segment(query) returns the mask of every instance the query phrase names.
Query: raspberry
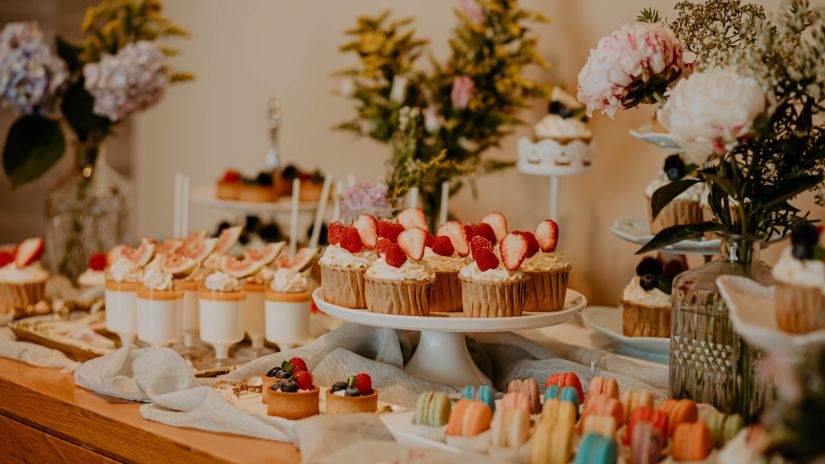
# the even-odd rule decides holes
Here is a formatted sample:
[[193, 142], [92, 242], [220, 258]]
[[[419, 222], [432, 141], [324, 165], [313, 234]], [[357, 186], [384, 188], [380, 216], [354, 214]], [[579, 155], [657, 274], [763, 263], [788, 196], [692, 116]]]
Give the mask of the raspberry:
[[296, 357], [292, 357], [287, 363], [293, 365], [292, 372], [294, 373], [302, 371], [308, 371], [307, 366], [303, 359]]
[[440, 236], [435, 238], [434, 242], [431, 248], [434, 253], [440, 256], [444, 256], [448, 257], [453, 255], [455, 250], [452, 242], [449, 237], [445, 236]]
[[399, 268], [406, 262], [407, 258], [406, 254], [401, 247], [397, 244], [391, 243], [386, 253], [385, 257], [385, 261], [390, 265], [394, 267]]
[[484, 248], [480, 248], [475, 252], [473, 254], [474, 258], [480, 271], [484, 272], [484, 271], [497, 268], [499, 264], [499, 261], [495, 254], [491, 249]]
[[313, 386], [313, 382], [312, 375], [307, 371], [300, 371], [293, 374], [292, 378], [298, 386], [299, 390], [311, 390]]
[[107, 258], [105, 254], [99, 252], [91, 255], [89, 261], [89, 268], [95, 271], [101, 271], [105, 269], [107, 265]]
[[358, 232], [358, 230], [353, 227], [346, 227], [343, 232], [340, 242], [339, 246], [344, 249], [351, 253], [355, 253], [360, 252], [363, 247], [363, 243]]
[[328, 229], [328, 243], [332, 245], [336, 245], [340, 244], [343, 233], [346, 228], [340, 221], [334, 221], [329, 224]]
[[238, 173], [235, 170], [229, 169], [227, 170], [226, 170], [223, 177], [223, 181], [227, 183], [235, 183], [239, 181], [240, 177]]

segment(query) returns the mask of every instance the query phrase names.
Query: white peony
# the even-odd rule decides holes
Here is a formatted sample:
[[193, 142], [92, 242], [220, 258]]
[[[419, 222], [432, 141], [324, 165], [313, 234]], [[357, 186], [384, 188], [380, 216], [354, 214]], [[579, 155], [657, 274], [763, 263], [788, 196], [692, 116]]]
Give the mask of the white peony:
[[684, 66], [684, 49], [670, 28], [663, 24], [638, 23], [631, 25], [625, 25], [620, 29], [602, 38], [591, 52], [587, 62], [578, 75], [578, 99], [587, 106], [587, 115], [591, 117], [593, 110], [601, 110], [612, 119], [617, 110], [627, 104], [633, 106], [645, 100], [643, 95], [652, 89], [645, 89], [644, 85], [655, 78], [657, 90], [661, 90], [680, 76]]
[[750, 135], [754, 120], [766, 111], [768, 97], [756, 79], [727, 68], [715, 68], [706, 71], [694, 73], [679, 82], [671, 89], [667, 102], [659, 111], [658, 118], [662, 125], [669, 130], [672, 137], [688, 150], [688, 154], [694, 162], [702, 163], [713, 153], [724, 153], [736, 147], [742, 138]]

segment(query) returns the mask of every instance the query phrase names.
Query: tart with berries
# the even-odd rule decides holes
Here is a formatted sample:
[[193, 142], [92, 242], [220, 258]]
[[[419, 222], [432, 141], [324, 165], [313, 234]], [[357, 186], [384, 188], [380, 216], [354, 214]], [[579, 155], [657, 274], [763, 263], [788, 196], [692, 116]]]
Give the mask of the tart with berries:
[[300, 419], [319, 414], [320, 387], [314, 385], [311, 373], [307, 371], [295, 372], [289, 379], [280, 379], [268, 389], [269, 398], [267, 402], [267, 415], [286, 418], [292, 420]]
[[239, 172], [233, 169], [227, 169], [224, 173], [223, 177], [217, 182], [216, 189], [216, 198], [224, 200], [237, 200], [241, 186], [241, 176]]
[[377, 412], [378, 390], [372, 388], [372, 384], [370, 376], [364, 372], [350, 377], [345, 381], [336, 382], [330, 389], [326, 391], [325, 400], [325, 414], [331, 414], [362, 413], [372, 413]]
[[624, 289], [621, 301], [623, 316], [623, 335], [634, 337], [670, 337], [671, 303], [671, 291], [672, 279], [687, 268], [680, 260], [670, 260], [665, 264], [658, 259], [651, 257], [646, 257], [636, 266], [636, 274]]
[[308, 370], [305, 362], [301, 358], [296, 357], [284, 362], [279, 366], [274, 367], [267, 372], [263, 377], [262, 392], [261, 399], [263, 403], [267, 403], [269, 398], [269, 391], [272, 386], [280, 380], [290, 379], [295, 373]]
[[240, 187], [237, 196], [237, 200], [241, 201], [256, 202], [275, 202], [279, 197], [279, 191], [276, 187], [271, 173], [262, 171], [252, 178], [242, 178]]
[[378, 242], [377, 222], [374, 217], [367, 215], [360, 215], [349, 227], [338, 221], [331, 222], [328, 227], [328, 245], [319, 261], [319, 265], [321, 273], [321, 285], [325, 300], [330, 303], [352, 309], [362, 309], [366, 307], [365, 294], [365, 272], [376, 257], [374, 250]]
[[541, 222], [534, 232], [520, 231], [513, 232], [524, 237], [527, 243], [526, 257], [522, 266], [522, 270], [529, 278], [526, 285], [525, 304], [523, 308], [527, 311], [558, 311], [564, 307], [570, 272], [572, 268], [566, 257], [557, 251], [559, 228], [556, 222], [548, 219]]
[[681, 193], [666, 205], [657, 215], [653, 214], [651, 199], [658, 189], [671, 183], [685, 178], [697, 168], [694, 164], [686, 164], [679, 154], [673, 154], [666, 158], [663, 169], [647, 186], [644, 192], [649, 215], [651, 232], [655, 234], [668, 227], [679, 225], [701, 223], [704, 215], [701, 205], [701, 199], [704, 188], [701, 182], [697, 183]]
[[470, 251], [473, 261], [462, 268], [459, 274], [462, 288], [462, 304], [464, 317], [513, 317], [521, 315], [524, 307], [526, 283], [529, 279], [520, 269], [523, 262], [526, 257], [528, 244], [526, 239], [519, 234], [511, 233], [504, 236], [497, 245], [481, 235], [475, 236], [470, 240]]

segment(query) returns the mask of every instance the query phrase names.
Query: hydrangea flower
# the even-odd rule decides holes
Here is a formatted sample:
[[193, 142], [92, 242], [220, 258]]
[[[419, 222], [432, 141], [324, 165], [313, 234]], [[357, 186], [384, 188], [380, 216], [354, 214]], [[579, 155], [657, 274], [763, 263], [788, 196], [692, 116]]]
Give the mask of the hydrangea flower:
[[103, 55], [99, 63], [91, 63], [84, 66], [85, 87], [94, 98], [93, 112], [114, 121], [120, 121], [135, 112], [143, 110], [157, 103], [163, 96], [167, 82], [164, 72], [165, 58], [155, 45], [147, 41], [139, 41], [125, 46], [115, 55]]
[[388, 217], [392, 215], [393, 208], [387, 196], [388, 192], [386, 184], [382, 183], [359, 183], [345, 189], [340, 196], [342, 216], [347, 217], [351, 217], [360, 214], [368, 214], [377, 217]]
[[13, 50], [29, 40], [36, 39], [42, 39], [42, 34], [37, 23], [32, 21], [26, 22], [12, 22], [5, 25], [0, 33], [0, 59]]
[[[7, 35], [8, 26], [2, 35], [6, 40], [2, 46], [11, 48], [0, 58], [0, 95], [5, 103], [12, 107], [18, 112], [25, 114], [36, 112], [52, 112], [56, 100], [56, 96], [68, 77], [67, 66], [40, 38], [32, 35], [30, 30]], [[22, 37], [27, 37], [23, 42], [18, 42]]]

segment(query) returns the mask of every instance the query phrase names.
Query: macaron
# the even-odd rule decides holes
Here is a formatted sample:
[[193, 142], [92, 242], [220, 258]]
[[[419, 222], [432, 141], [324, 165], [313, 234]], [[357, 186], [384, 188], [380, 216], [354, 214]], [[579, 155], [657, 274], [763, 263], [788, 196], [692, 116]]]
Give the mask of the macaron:
[[624, 407], [627, 420], [628, 420], [631, 413], [639, 406], [645, 406], [651, 408], [655, 407], [652, 394], [648, 391], [644, 390], [629, 390], [622, 393], [621, 398]]
[[727, 414], [716, 411], [706, 416], [702, 421], [707, 425], [712, 437], [715, 448], [721, 448], [737, 434], [744, 426], [742, 417], [738, 414]]
[[534, 378], [529, 378], [527, 379], [518, 379], [511, 381], [508, 387], [508, 392], [522, 393], [528, 396], [531, 414], [537, 414], [541, 412], [541, 393], [538, 384]]
[[461, 393], [462, 398], [481, 401], [487, 404], [494, 413], [495, 411], [495, 394], [492, 388], [487, 385], [482, 385], [477, 387], [471, 386], [466, 386], [462, 388]]
[[492, 413], [488, 405], [478, 400], [460, 399], [450, 413], [445, 434], [450, 436], [473, 437], [490, 428], [490, 424], [492, 419]]
[[615, 436], [617, 428], [616, 420], [610, 416], [603, 416], [589, 415], [582, 420], [582, 434], [592, 433], [596, 433], [613, 438]]
[[675, 399], [667, 399], [660, 404], [658, 409], [664, 412], [668, 415], [668, 435], [672, 436], [677, 426], [682, 423], [690, 423], [698, 421], [698, 412], [697, 407], [694, 401], [689, 399], [673, 400]]
[[580, 403], [585, 402], [585, 395], [579, 378], [573, 372], [563, 372], [548, 375], [546, 382], [544, 386], [545, 390], [550, 386], [553, 385], [560, 387], [570, 386], [575, 388], [579, 396]]
[[504, 395], [502, 399], [502, 407], [505, 407], [509, 409], [521, 409], [525, 410], [530, 415], [530, 405], [529, 398], [526, 394], [517, 392], [511, 392]]
[[675, 429], [672, 440], [672, 456], [675, 461], [701, 461], [707, 458], [711, 453], [713, 449], [713, 444], [709, 429], [703, 422], [691, 422], [689, 423], [679, 423]]
[[491, 430], [491, 442], [493, 447], [498, 448], [518, 448], [524, 444], [529, 438], [531, 422], [530, 415], [526, 409], [520, 408], [512, 409], [503, 405], [494, 413], [490, 428]]
[[574, 406], [571, 402], [563, 401], [556, 399], [551, 399], [544, 402], [542, 413], [540, 418], [540, 422], [545, 421], [552, 423], [563, 422], [561, 423], [569, 424], [571, 427], [575, 425], [577, 414]]
[[560, 389], [557, 385], [552, 385], [545, 390], [545, 401], [548, 399], [559, 399], [562, 401], [567, 401], [573, 404], [578, 415], [580, 403], [578, 393], [574, 387], [563, 387]]
[[618, 458], [618, 447], [616, 442], [610, 437], [594, 433], [588, 433], [583, 436], [578, 445], [574, 464], [612, 464], [617, 462]]
[[610, 416], [614, 418], [618, 426], [623, 425], [625, 416], [622, 404], [618, 399], [596, 394], [588, 397], [583, 408], [582, 415], [584, 418], [590, 415], [603, 416]]
[[639, 406], [631, 413], [626, 431], [624, 442], [627, 444], [632, 442], [633, 435], [637, 424], [646, 422], [651, 424], [655, 428], [659, 430], [662, 437], [667, 438], [669, 430], [668, 423], [669, 419], [666, 413], [660, 410], [655, 410], [647, 406]]
[[423, 392], [419, 397], [416, 403], [416, 412], [414, 422], [419, 425], [423, 425], [439, 427], [447, 424], [451, 411], [451, 403], [447, 394], [440, 392]]
[[664, 445], [666, 440], [661, 430], [657, 428], [650, 422], [643, 421], [635, 424], [633, 436], [630, 446], [630, 464], [654, 464], [659, 462]]
[[529, 464], [567, 464], [571, 458], [575, 416], [570, 403], [553, 399], [549, 401], [550, 406], [546, 403], [542, 416], [535, 428], [532, 438], [528, 461]]
[[618, 399], [620, 398], [619, 391], [619, 386], [617, 382], [614, 378], [608, 378], [599, 376], [595, 376], [590, 381], [587, 395], [598, 394]]

